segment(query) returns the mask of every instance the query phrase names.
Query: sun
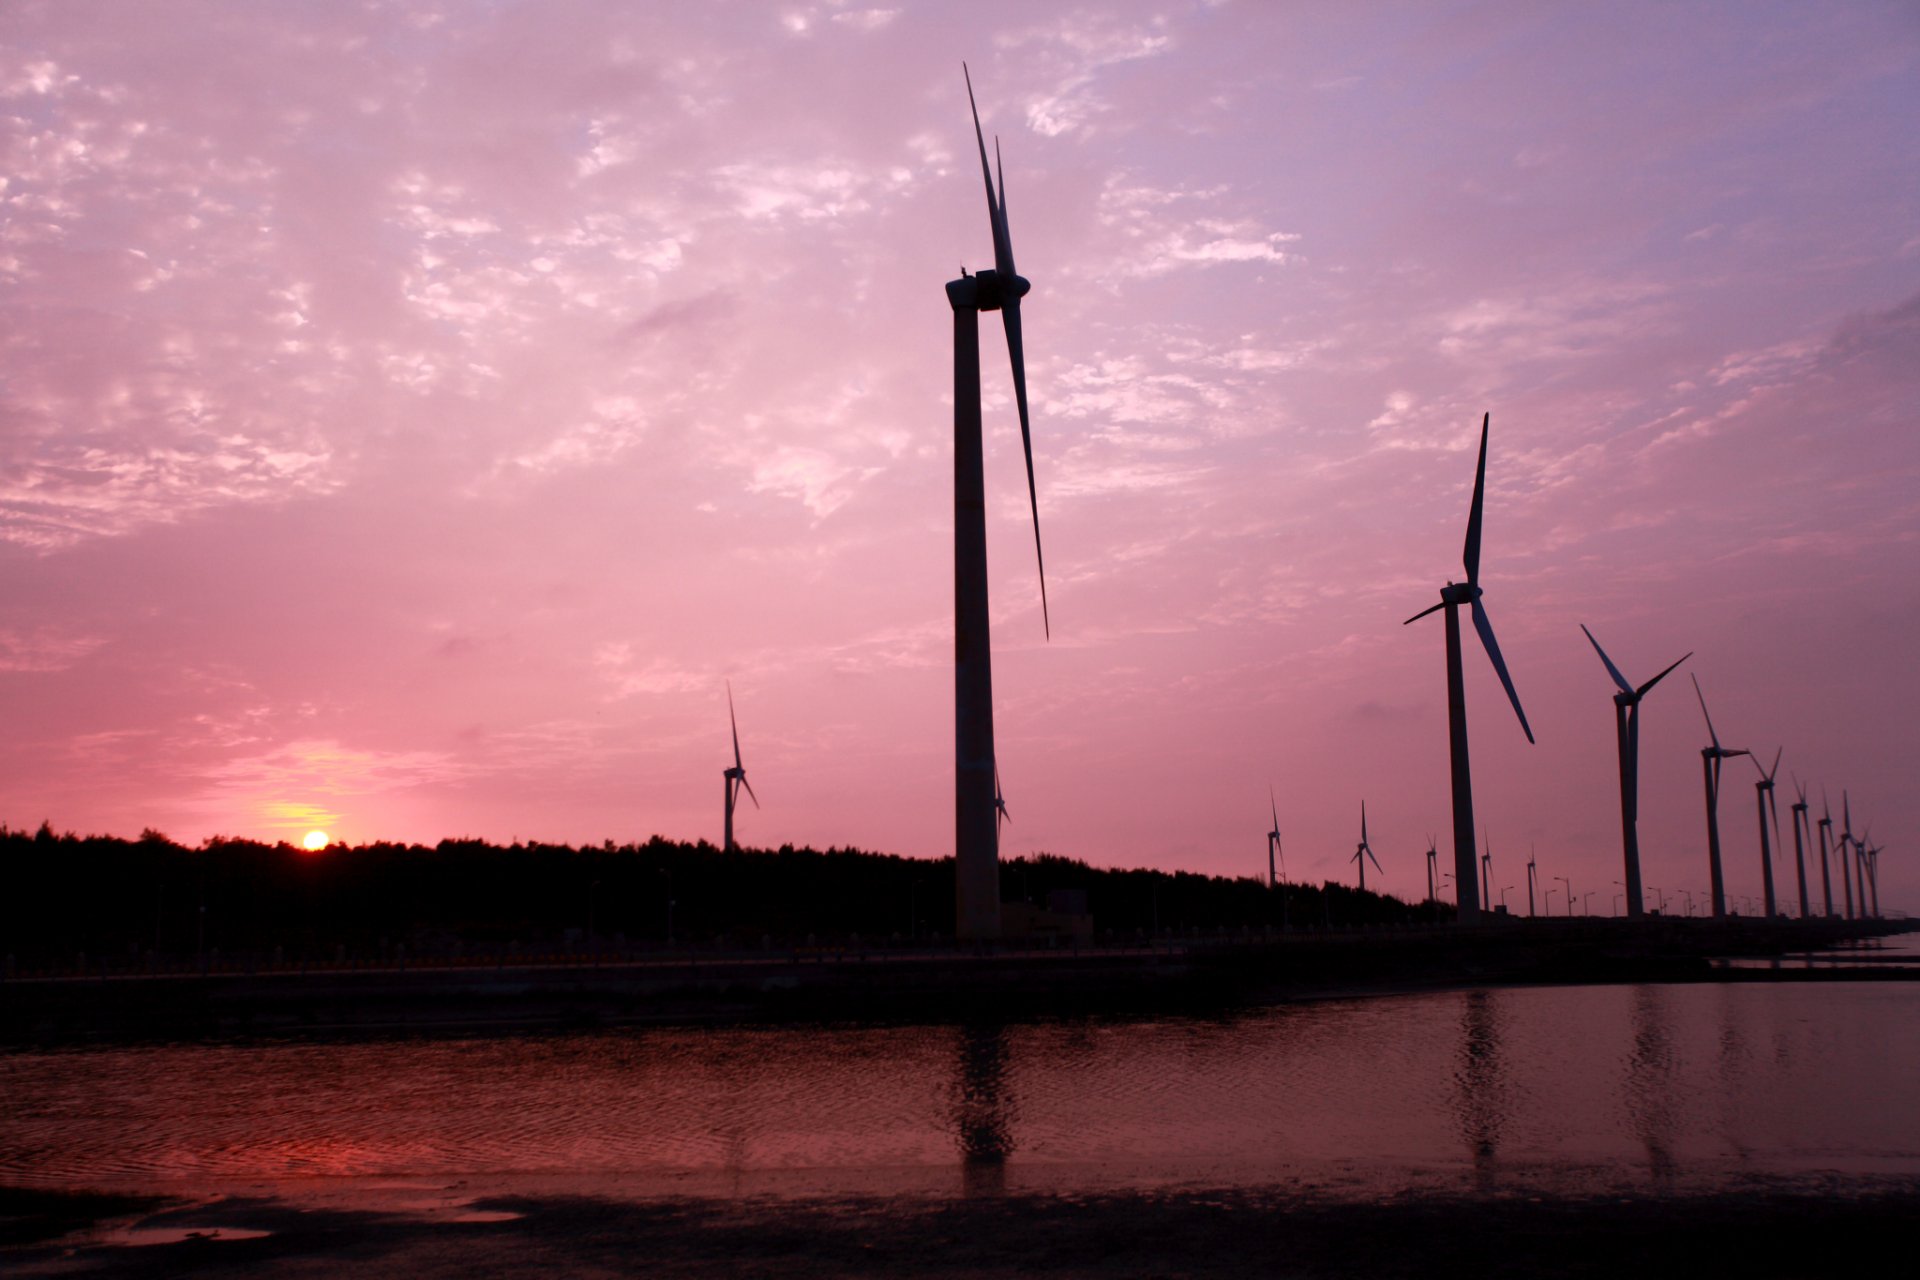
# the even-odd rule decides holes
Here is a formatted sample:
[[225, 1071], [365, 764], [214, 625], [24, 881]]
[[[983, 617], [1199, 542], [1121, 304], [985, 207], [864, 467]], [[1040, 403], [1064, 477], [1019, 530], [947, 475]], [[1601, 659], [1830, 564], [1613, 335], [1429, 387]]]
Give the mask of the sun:
[[308, 831], [302, 842], [304, 848], [309, 851], [318, 851], [324, 849], [329, 843], [329, 838], [326, 832], [321, 830]]

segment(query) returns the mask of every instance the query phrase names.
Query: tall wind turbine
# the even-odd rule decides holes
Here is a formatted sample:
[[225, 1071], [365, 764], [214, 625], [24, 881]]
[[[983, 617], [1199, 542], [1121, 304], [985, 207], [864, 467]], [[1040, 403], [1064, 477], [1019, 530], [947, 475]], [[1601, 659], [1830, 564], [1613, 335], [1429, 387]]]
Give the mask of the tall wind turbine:
[[1363, 800], [1361, 818], [1361, 838], [1352, 859], [1359, 865], [1359, 890], [1365, 892], [1365, 870], [1366, 860], [1371, 859], [1378, 870], [1384, 873], [1368, 844], [1365, 805]]
[[1020, 306], [1031, 285], [1016, 272], [1007, 217], [1003, 169], [998, 180], [988, 161], [969, 75], [963, 64], [985, 186], [994, 251], [994, 266], [947, 283], [945, 290], [954, 315], [954, 566], [956, 744], [956, 935], [963, 940], [992, 940], [1001, 933], [993, 778], [995, 761], [991, 678], [979, 350], [979, 313], [1001, 311], [1009, 353], [1033, 514], [1044, 626], [1050, 636], [1033, 467]]
[[1871, 916], [1876, 919], [1880, 918], [1877, 895], [1877, 859], [1882, 847], [1875, 845], [1868, 848], [1865, 853], [1865, 866], [1868, 873], [1868, 882], [1871, 887], [1872, 895]]
[[1832, 897], [1829, 864], [1829, 839], [1832, 822], [1828, 801], [1823, 785], [1823, 816], [1817, 823], [1819, 838], [1823, 895], [1823, 914], [1828, 918], [1833, 918], [1835, 914]]
[[736, 848], [733, 833], [735, 807], [739, 791], [744, 788], [757, 810], [758, 806], [757, 798], [747, 780], [741, 757], [737, 727], [729, 680], [727, 687], [734, 762], [733, 766], [723, 771], [725, 793], [724, 810], [724, 851], [731, 852]]
[[1530, 856], [1527, 864], [1529, 899], [1529, 919], [1535, 918], [1536, 855], [1536, 851], [1530, 847]]
[[1619, 764], [1625, 876], [1624, 885], [1628, 918], [1642, 918], [1644, 912], [1637, 829], [1637, 794], [1639, 734], [1638, 715], [1639, 705], [1649, 691], [1690, 656], [1690, 652], [1638, 688], [1627, 680], [1601, 647], [1585, 624], [1580, 625], [1619, 690], [1614, 695], [1618, 760]]
[[997, 852], [1000, 841], [1000, 834], [1003, 824], [1011, 821], [1002, 791], [996, 764], [994, 768], [995, 847]]
[[1713, 727], [1697, 678], [1693, 677], [1694, 686], [1709, 730], [1711, 745], [1701, 750], [1705, 783], [1712, 913], [1715, 918], [1723, 918], [1726, 913], [1717, 810], [1721, 765], [1725, 759], [1751, 754], [1746, 749], [1722, 749]]
[[1429, 847], [1426, 853], [1427, 870], [1429, 886], [1428, 902], [1436, 902], [1437, 859], [1437, 845], [1434, 839], [1430, 834], [1429, 841]]
[[1485, 473], [1490, 416], [1484, 415], [1475, 481], [1463, 552], [1466, 583], [1456, 584], [1450, 580], [1441, 591], [1441, 601], [1408, 619], [1407, 623], [1444, 609], [1456, 891], [1458, 902], [1457, 920], [1464, 925], [1478, 922], [1480, 910], [1472, 834], [1474, 825], [1458, 609], [1462, 604], [1470, 607], [1473, 623], [1531, 744], [1534, 739], [1502, 657], [1481, 599], [1483, 592], [1478, 584]]
[[1800, 918], [1804, 920], [1810, 915], [1805, 854], [1807, 840], [1803, 838], [1803, 831], [1809, 820], [1809, 815], [1806, 791], [1795, 776], [1793, 780], [1798, 800], [1789, 807], [1795, 839], [1795, 850], [1800, 912]]
[[[1778, 843], [1777, 807], [1774, 794], [1775, 778], [1783, 749], [1777, 749], [1772, 768], [1761, 769], [1761, 779], [1756, 784], [1763, 876], [1763, 890], [1764, 914], [1770, 920], [1777, 916], [1772, 865], [1772, 846], [1769, 842], [1768, 822], [1771, 818], [1773, 845]], [[1760, 768], [1757, 757], [1753, 757], [1756, 768]]]

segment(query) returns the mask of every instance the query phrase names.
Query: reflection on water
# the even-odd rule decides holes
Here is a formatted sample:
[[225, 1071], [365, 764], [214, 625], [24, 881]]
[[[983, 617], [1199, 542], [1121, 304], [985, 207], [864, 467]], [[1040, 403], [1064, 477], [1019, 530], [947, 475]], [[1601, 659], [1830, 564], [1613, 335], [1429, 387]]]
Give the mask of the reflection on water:
[[1408, 1189], [1706, 1185], [1748, 1173], [1795, 1177], [1826, 1173], [1920, 1175], [1920, 988], [1905, 983], [1570, 988], [1461, 992], [1300, 1005], [1235, 1017], [957, 1027], [676, 1029], [451, 1041], [162, 1046], [0, 1054], [0, 1182], [176, 1190], [229, 1190], [273, 1183], [574, 1177], [614, 1195], [690, 1189], [743, 1195], [902, 1187], [981, 1194], [1040, 1187], [1106, 1189], [1186, 1182], [1310, 1185], [1323, 1193], [1373, 1195]]
[[1007, 1032], [1001, 1027], [968, 1026], [959, 1032], [956, 1076], [954, 1088], [954, 1119], [963, 1177], [963, 1191], [969, 1195], [997, 1195], [1005, 1190], [1005, 1165], [1013, 1147], [1013, 1101], [1009, 1093], [1007, 1062]]

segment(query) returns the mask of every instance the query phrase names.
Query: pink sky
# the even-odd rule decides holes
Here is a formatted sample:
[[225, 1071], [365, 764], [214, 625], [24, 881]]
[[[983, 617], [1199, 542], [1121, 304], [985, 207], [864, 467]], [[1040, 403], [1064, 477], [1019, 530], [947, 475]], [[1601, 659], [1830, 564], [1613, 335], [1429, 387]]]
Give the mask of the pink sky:
[[[1400, 626], [1457, 575], [1480, 413], [1494, 414], [1482, 585], [1539, 744], [1528, 747], [1478, 649], [1467, 656], [1477, 804], [1503, 884], [1524, 898], [1526, 849], [1604, 912], [1621, 875], [1610, 683], [1576, 626], [1586, 621], [1633, 679], [1697, 653], [1645, 706], [1641, 838], [1649, 885], [1705, 889], [1696, 673], [1727, 744], [1773, 752], [1884, 841], [1883, 905], [1920, 908], [1913, 856], [1920, 588], [1920, 24], [1911, 5], [1628, 4], [682, 5], [607, 3], [14, 3], [0, 11], [0, 707], [0, 821], [88, 830], [348, 839], [718, 837], [729, 677], [759, 810], [740, 818], [740, 838], [942, 855], [952, 847], [950, 323], [943, 282], [992, 258], [959, 63], [970, 59], [987, 129], [1003, 138], [1013, 238], [1033, 290], [1024, 309], [1054, 639], [1043, 640], [1017, 431], [998, 332], [984, 344], [999, 756], [1012, 818], [1007, 850], [1233, 874], [1262, 873], [1271, 782], [1295, 878], [1345, 876], [1363, 797], [1389, 891], [1422, 895], [1426, 836], [1448, 831], [1443, 650], [1438, 619]], [[1735, 760], [1722, 806], [1731, 893], [1760, 893], [1751, 767]]]

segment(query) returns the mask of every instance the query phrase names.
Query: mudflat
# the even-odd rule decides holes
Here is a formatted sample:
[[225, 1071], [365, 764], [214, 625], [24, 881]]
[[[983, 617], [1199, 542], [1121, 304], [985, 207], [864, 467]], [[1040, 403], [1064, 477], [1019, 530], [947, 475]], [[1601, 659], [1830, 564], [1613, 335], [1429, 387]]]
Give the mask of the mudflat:
[[578, 1196], [481, 1198], [440, 1214], [321, 1208], [271, 1198], [218, 1200], [137, 1210], [103, 1202], [101, 1219], [55, 1238], [0, 1248], [0, 1269], [11, 1275], [314, 1277], [332, 1275], [431, 1277], [614, 1276], [964, 1277], [1015, 1274], [1102, 1279], [1122, 1277], [1558, 1276], [1577, 1277], [1739, 1275], [1745, 1280], [1832, 1275], [1849, 1264], [1902, 1257], [1920, 1214], [1920, 1181], [1810, 1183], [1800, 1181], [1697, 1194], [1658, 1196], [1406, 1195], [1356, 1203], [1289, 1189], [1180, 1189], [1092, 1195], [870, 1196], [811, 1199], [662, 1198], [631, 1202]]

